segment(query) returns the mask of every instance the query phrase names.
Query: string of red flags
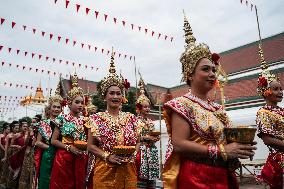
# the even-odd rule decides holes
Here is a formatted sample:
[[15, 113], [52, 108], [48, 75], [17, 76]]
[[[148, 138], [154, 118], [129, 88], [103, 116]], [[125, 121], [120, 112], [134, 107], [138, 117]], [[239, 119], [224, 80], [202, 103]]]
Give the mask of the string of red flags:
[[66, 78], [70, 77], [70, 74], [65, 74], [65, 75], [59, 72], [53, 71], [50, 70], [37, 68], [25, 66], [25, 65], [14, 64], [12, 63], [7, 63], [4, 61], [2, 61], [0, 65], [3, 67], [4, 66], [6, 66], [10, 68], [12, 67], [17, 69], [21, 71], [33, 72], [41, 74], [47, 74], [47, 75], [55, 77], [60, 76], [66, 76]]
[[0, 52], [4, 51], [6, 47], [6, 51], [7, 50], [6, 52], [10, 53], [10, 54], [14, 52], [15, 55], [23, 55], [24, 57], [28, 57], [29, 55], [32, 59], [36, 59], [40, 61], [52, 63], [57, 63], [63, 65], [70, 65], [77, 69], [77, 68], [86, 70], [87, 69], [94, 71], [98, 71], [100, 67], [96, 67], [85, 64], [77, 63], [73, 61], [66, 60], [58, 58], [52, 57], [49, 55], [44, 55], [41, 53], [30, 52], [28, 51], [22, 50], [15, 48], [7, 47], [0, 45]]
[[[33, 86], [24, 84], [14, 83], [6, 81], [2, 82], [0, 82], [0, 85], [5, 86], [3, 87], [16, 88], [28, 89], [32, 90], [37, 88], [37, 86]], [[47, 91], [49, 91], [49, 89], [47, 88], [44, 89]]]
[[253, 11], [253, 7], [255, 9], [257, 9], [256, 5], [252, 3], [248, 0], [240, 0], [240, 3], [244, 5], [249, 8], [250, 8], [251, 11]]
[[16, 100], [21, 99], [25, 96], [14, 96], [4, 95], [0, 95], [0, 101], [5, 100], [5, 101], [8, 100]]
[[[71, 38], [72, 37], [64, 37], [60, 34], [58, 34], [47, 32], [37, 28], [19, 24], [14, 21], [9, 21], [5, 18], [0, 17], [0, 26], [5, 26], [3, 25], [10, 27], [10, 25], [12, 29], [21, 29], [24, 31], [30, 31], [35, 35], [39, 35], [44, 38], [46, 38], [50, 41], [54, 40], [65, 45], [67, 45], [71, 47], [78, 47], [82, 49], [86, 49], [94, 54], [96, 54], [100, 53], [110, 57], [111, 51], [111, 50], [106, 48], [100, 47], [95, 44], [94, 46], [90, 43], [85, 42], [81, 42]], [[123, 59], [127, 59], [131, 60], [134, 56], [127, 53], [124, 53], [116, 51], [115, 50], [114, 55], [117, 57]]]
[[[81, 4], [75, 3], [71, 5], [70, 4], [70, 0], [62, 0], [66, 9], [70, 8], [74, 8], [74, 12], [75, 10], [77, 14], [81, 11], [84, 11], [85, 16], [93, 16], [97, 19], [101, 19], [105, 22], [108, 22], [113, 24], [117, 26], [121, 26], [135, 32], [143, 32], [148, 36], [153, 38], [154, 39], [162, 40], [166, 41], [173, 42], [174, 39], [173, 36], [167, 35], [169, 34], [164, 34], [158, 31], [156, 31], [147, 27], [143, 27], [138, 24], [134, 24], [129, 22], [124, 19], [121, 19], [117, 17], [111, 16], [111, 15], [107, 13], [103, 13], [100, 11], [93, 9], [89, 7], [83, 7]], [[59, 4], [57, 0], [53, 0], [55, 4]]]

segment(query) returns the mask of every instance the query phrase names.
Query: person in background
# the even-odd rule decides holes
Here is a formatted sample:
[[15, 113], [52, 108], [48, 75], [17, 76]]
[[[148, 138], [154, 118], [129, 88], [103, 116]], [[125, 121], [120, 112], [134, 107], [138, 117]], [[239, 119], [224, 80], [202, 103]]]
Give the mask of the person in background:
[[86, 189], [86, 184], [85, 180], [87, 168], [88, 157], [87, 153], [80, 149], [75, 146], [75, 141], [86, 142], [87, 140], [87, 130], [84, 126], [84, 117], [82, 116], [82, 112], [84, 107], [84, 103], [83, 92], [82, 88], [78, 87], [78, 78], [76, 74], [71, 77], [72, 89], [68, 93], [68, 105], [70, 109], [70, 113], [66, 114], [61, 114], [56, 118], [54, 122], [56, 126], [52, 135], [51, 144], [55, 146], [57, 149], [53, 164], [49, 188], [52, 189]]
[[158, 150], [155, 144], [159, 139], [159, 136], [154, 136], [150, 133], [155, 130], [153, 121], [148, 117], [150, 110], [150, 102], [149, 98], [145, 94], [145, 84], [141, 76], [139, 83], [140, 94], [136, 102], [136, 106], [137, 118], [141, 123], [141, 127], [139, 129], [140, 136], [139, 139], [139, 149], [137, 153], [136, 159], [136, 163], [138, 175], [138, 183], [137, 185], [139, 189], [141, 188], [154, 189], [156, 186], [156, 179], [158, 179], [160, 174], [159, 175], [160, 164], [159, 166]]
[[40, 163], [39, 174], [38, 185], [38, 189], [49, 189], [49, 187], [51, 172], [56, 151], [56, 147], [51, 144], [51, 137], [54, 130], [55, 124], [53, 124], [56, 118], [62, 111], [63, 98], [60, 95], [60, 87], [58, 84], [56, 91], [55, 90], [55, 95], [50, 97], [48, 103], [47, 107], [45, 108], [46, 114], [46, 118], [39, 122], [37, 140], [35, 145], [40, 149], [43, 151], [42, 156]]
[[258, 79], [258, 85], [257, 90], [259, 94], [263, 97], [266, 102], [265, 106], [262, 107], [258, 110], [256, 118], [256, 124], [258, 128], [258, 136], [262, 139], [264, 143], [269, 149], [269, 154], [266, 162], [262, 169], [261, 174], [259, 178], [265, 182], [269, 185], [271, 189], [283, 189], [283, 183], [284, 151], [284, 109], [277, 104], [283, 100], [283, 90], [279, 78], [269, 71], [263, 55], [261, 43], [259, 45], [259, 52], [261, 59], [261, 65], [262, 71]]

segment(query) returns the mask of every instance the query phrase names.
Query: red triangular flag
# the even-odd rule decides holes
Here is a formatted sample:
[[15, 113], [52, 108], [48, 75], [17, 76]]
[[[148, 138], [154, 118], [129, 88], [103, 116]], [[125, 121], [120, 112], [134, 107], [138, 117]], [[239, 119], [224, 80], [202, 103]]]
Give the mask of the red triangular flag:
[[46, 57], [46, 61], [48, 61], [49, 57], [47, 55]]
[[55, 77], [56, 73], [56, 72], [53, 73]]
[[23, 26], [24, 32], [26, 30], [26, 26], [24, 24]]
[[25, 66], [23, 66], [22, 68], [24, 71], [25, 67]]
[[45, 32], [44, 31], [41, 32], [42, 36], [43, 38], [45, 34]]
[[81, 5], [77, 4], [76, 5], [76, 11], [78, 12], [80, 8]]
[[151, 35], [153, 36], [155, 32], [153, 30]]
[[35, 34], [36, 30], [34, 27], [33, 29], [32, 29], [34, 34]]
[[0, 46], [0, 52], [2, 50], [3, 46]]
[[97, 66], [96, 71], [99, 69]]
[[106, 21], [108, 16], [109, 15], [104, 14], [104, 20]]
[[0, 19], [1, 21], [0, 20], [1, 25], [4, 23], [5, 19], [3, 18]]
[[30, 71], [33, 69], [30, 67], [29, 70]]
[[134, 24], [131, 24], [132, 31], [134, 28]]
[[171, 43], [173, 41], [173, 37], [171, 37]]
[[52, 39], [53, 35], [54, 34], [49, 34], [50, 38], [50, 41]]
[[76, 42], [77, 41], [73, 41], [73, 46], [75, 46]]
[[17, 56], [19, 54], [20, 50], [15, 51], [17, 52]]
[[35, 54], [33, 52], [32, 54], [32, 58], [33, 58]]
[[20, 67], [18, 66], [20, 65], [16, 65], [16, 68]]
[[57, 2], [57, 0], [54, 0], [55, 5]]
[[43, 55], [38, 55], [39, 59], [40, 60], [42, 56]]
[[145, 30], [145, 34], [147, 34], [148, 29], [146, 27]]
[[48, 75], [50, 74], [50, 71], [47, 71]]
[[122, 21], [123, 26], [125, 26], [126, 22], [124, 21]]
[[121, 53], [119, 53], [119, 59], [121, 57]]
[[97, 20], [99, 13], [98, 11], [95, 11], [95, 16]]
[[130, 56], [130, 61], [132, 58], [132, 56]]
[[117, 21], [117, 18], [113, 18], [115, 25]]
[[72, 63], [73, 67], [75, 64], [73, 61]]
[[79, 67], [81, 67], [81, 64], [79, 64]]
[[66, 65], [70, 64], [69, 63], [69, 61], [66, 61]]
[[87, 65], [85, 65], [85, 69], [87, 69]]
[[9, 63], [9, 67], [13, 66], [11, 65], [13, 64]]
[[251, 4], [251, 12], [253, 8], [253, 4]]
[[110, 51], [108, 49], [107, 54], [108, 56], [110, 52]]
[[66, 44], [70, 41], [69, 40], [67, 37], [65, 40]]
[[164, 39], [166, 40], [168, 36], [166, 34]]
[[68, 6], [70, 2], [71, 1], [67, 0], [66, 1], [65, 5], [66, 3], [66, 10]]
[[8, 48], [8, 52], [10, 53], [12, 49], [13, 48]]
[[242, 1], [244, 0], [240, 0], [240, 1], [242, 5]]
[[83, 48], [84, 47], [84, 43], [81, 43], [81, 47]]
[[88, 45], [89, 50], [90, 50], [91, 46], [92, 45]]
[[58, 36], [58, 42], [60, 42], [61, 38], [61, 36]]
[[248, 5], [248, 1], [246, 0], [246, 7]]
[[16, 24], [15, 22], [12, 22], [12, 27], [13, 29]]
[[95, 53], [97, 51], [97, 47], [95, 47]]
[[95, 67], [91, 66], [91, 70], [93, 70], [93, 68]]
[[55, 60], [57, 59], [53, 58], [53, 62], [55, 62]]
[[124, 55], [124, 60], [127, 56], [128, 55]]
[[63, 61], [60, 59], [59, 62], [60, 63]]
[[89, 8], [86, 8], [86, 14], [87, 16], [90, 10]]
[[26, 57], [28, 52], [27, 53], [27, 50], [24, 54]]
[[161, 34], [160, 32], [158, 35], [158, 40], [160, 38]]
[[5, 63], [6, 62], [2, 62], [2, 67]]
[[104, 51], [104, 49], [101, 49], [102, 54]]
[[44, 71], [45, 70], [41, 70], [42, 74]]
[[36, 68], [35, 71], [38, 72], [38, 68]]
[[139, 31], [141, 31], [141, 26], [138, 26]]

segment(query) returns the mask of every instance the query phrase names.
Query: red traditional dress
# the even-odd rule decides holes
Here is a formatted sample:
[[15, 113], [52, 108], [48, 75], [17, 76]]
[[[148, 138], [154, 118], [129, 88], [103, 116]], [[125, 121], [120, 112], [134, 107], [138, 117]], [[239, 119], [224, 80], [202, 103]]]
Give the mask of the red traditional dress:
[[[50, 189], [85, 189], [86, 185], [85, 180], [88, 157], [85, 153], [77, 156], [74, 154], [63, 149], [58, 149], [55, 156], [51, 175], [50, 184]], [[62, 114], [57, 117], [55, 121], [59, 128], [61, 132], [62, 139], [61, 140], [62, 143], [68, 145], [73, 145], [76, 140], [87, 141], [86, 133], [86, 129], [84, 125], [83, 117], [75, 117], [70, 114]]]
[[[37, 182], [39, 175], [41, 159], [43, 150], [40, 148], [36, 146], [34, 148], [34, 159], [35, 163], [36, 177], [36, 182]], [[36, 139], [38, 133], [38, 129], [40, 125], [40, 122], [36, 123], [34, 125], [34, 135]]]
[[[258, 127], [258, 135], [261, 139], [264, 133], [265, 134], [277, 139], [284, 141], [284, 109], [280, 107], [272, 107], [267, 105], [259, 109], [257, 113], [256, 123]], [[279, 151], [271, 146], [268, 146], [270, 152], [266, 162], [261, 172], [261, 178], [270, 185], [271, 189], [283, 189], [283, 177], [284, 157], [284, 153]]]
[[193, 95], [190, 92], [185, 95], [174, 99], [168, 102], [164, 106], [164, 115], [167, 126], [168, 132], [170, 138], [166, 156], [166, 160], [163, 172], [163, 181], [165, 189], [207, 189], [211, 188], [218, 189], [226, 189], [239, 188], [233, 171], [229, 170], [229, 163], [220, 158], [215, 161], [209, 158], [202, 158], [187, 154], [184, 156], [175, 152], [171, 142], [171, 131], [172, 133], [171, 118], [172, 112], [175, 112], [188, 122], [192, 134], [188, 140], [195, 142], [202, 145], [207, 145], [211, 143], [220, 144], [226, 144], [226, 139], [223, 130], [225, 127], [229, 127], [231, 124], [226, 114], [220, 105], [209, 101], [204, 101]]
[[[100, 112], [90, 116], [90, 120], [86, 123], [87, 127], [91, 128], [92, 135], [99, 141], [98, 147], [109, 153], [113, 153], [113, 147], [118, 145], [131, 146], [135, 146], [137, 141], [137, 127], [138, 123], [136, 117], [130, 113], [120, 112], [117, 118], [112, 117], [108, 112]], [[106, 189], [110, 188], [121, 189], [127, 188], [128, 189], [132, 189], [136, 188], [137, 181], [136, 168], [134, 162], [122, 163], [121, 165], [113, 164], [106, 162], [99, 158], [96, 158], [92, 167], [94, 167], [93, 186], [94, 189]]]

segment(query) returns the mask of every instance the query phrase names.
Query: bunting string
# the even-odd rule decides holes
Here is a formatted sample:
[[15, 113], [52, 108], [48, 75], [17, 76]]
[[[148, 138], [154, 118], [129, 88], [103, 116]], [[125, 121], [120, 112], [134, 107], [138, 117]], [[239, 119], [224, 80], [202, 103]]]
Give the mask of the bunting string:
[[[103, 19], [104, 22], [109, 22], [114, 24], [117, 26], [121, 26], [124, 28], [130, 29], [132, 31], [139, 32], [143, 32], [148, 36], [153, 38], [154, 39], [162, 40], [166, 41], [173, 42], [174, 39], [173, 36], [167, 35], [149, 28], [143, 27], [138, 24], [134, 24], [129, 22], [124, 19], [121, 19], [117, 17], [111, 16], [111, 15], [107, 13], [103, 13], [97, 10], [93, 9], [89, 7], [84, 7], [80, 4], [76, 3], [70, 3], [70, 0], [62, 0], [66, 9], [73, 7], [73, 10], [77, 13], [81, 12], [79, 11], [84, 11], [86, 16], [95, 16], [96, 19]], [[54, 0], [54, 3], [57, 4], [58, 0]]]
[[[0, 86], [1, 84], [2, 86], [12, 88], [12, 87], [15, 88], [19, 88], [32, 90], [36, 88], [37, 88], [37, 87], [29, 85], [16, 83], [13, 83], [5, 81], [4, 82], [0, 82]], [[44, 89], [47, 91], [49, 91], [49, 89], [47, 88]]]
[[14, 55], [24, 55], [22, 56], [26, 57], [30, 56], [33, 59], [37, 58], [40, 61], [52, 63], [57, 63], [63, 65], [71, 65], [71, 66], [86, 70], [86, 69], [98, 71], [99, 69], [99, 67], [90, 66], [86, 64], [77, 63], [72, 61], [65, 60], [58, 58], [52, 57], [48, 55], [44, 55], [40, 53], [31, 52], [23, 50], [11, 48], [12, 47], [6, 47], [2, 45], [0, 45], [0, 52], [4, 51], [5, 47], [7, 50], [6, 52], [10, 53], [10, 54], [14, 52]]
[[[9, 24], [12, 29], [18, 28], [18, 29], [22, 28], [24, 32], [25, 31], [30, 31], [35, 35], [37, 34], [44, 38], [48, 38], [50, 40], [48, 41], [54, 40], [60, 43], [73, 47], [78, 46], [82, 49], [86, 49], [94, 54], [100, 53], [105, 55], [110, 56], [111, 50], [105, 48], [99, 47], [95, 45], [91, 45], [91, 43], [81, 42], [76, 41], [78, 40], [72, 39], [70, 38], [72, 37], [63, 37], [62, 35], [58, 34], [51, 33], [38, 29], [34, 27], [30, 27], [26, 25], [22, 25], [17, 23], [14, 21], [8, 21], [6, 18], [1, 18], [0, 16], [0, 26], [5, 26], [3, 25], [9, 26]], [[135, 56], [115, 51], [113, 56], [118, 56], [118, 58], [120, 58], [132, 60], [132, 58]], [[11, 26], [9, 23], [10, 22]]]
[[246, 7], [250, 8], [250, 11], [253, 11], [253, 9], [257, 9], [256, 5], [252, 3], [248, 0], [240, 0], [240, 2], [241, 4], [246, 6]]

